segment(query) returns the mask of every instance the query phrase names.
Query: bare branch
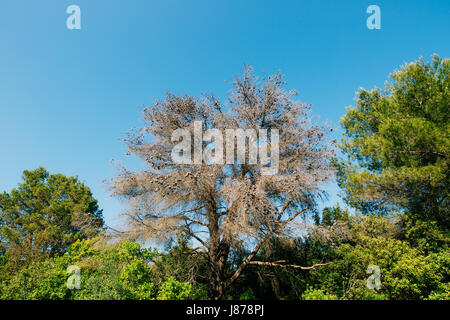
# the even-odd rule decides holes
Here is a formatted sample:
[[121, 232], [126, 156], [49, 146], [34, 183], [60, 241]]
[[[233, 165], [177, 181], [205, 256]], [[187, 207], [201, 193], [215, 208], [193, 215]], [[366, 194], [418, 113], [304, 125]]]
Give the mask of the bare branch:
[[315, 264], [312, 266], [306, 267], [297, 265], [289, 264], [282, 264], [274, 262], [268, 262], [254, 261], [250, 261], [249, 264], [252, 265], [270, 266], [272, 267], [291, 268], [295, 268], [303, 270], [310, 270], [320, 266], [324, 266], [329, 265], [335, 263], [333, 262], [325, 263]]

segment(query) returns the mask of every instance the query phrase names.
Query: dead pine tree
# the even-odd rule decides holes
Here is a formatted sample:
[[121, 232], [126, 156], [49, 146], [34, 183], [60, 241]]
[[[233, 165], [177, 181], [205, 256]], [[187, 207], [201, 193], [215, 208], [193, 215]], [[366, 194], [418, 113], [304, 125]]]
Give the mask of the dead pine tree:
[[[246, 67], [242, 77], [235, 77], [228, 100], [224, 104], [211, 94], [197, 98], [189, 96], [176, 96], [169, 93], [164, 100], [144, 109], [145, 126], [130, 131], [125, 139], [129, 154], [135, 154], [145, 162], [146, 169], [134, 172], [122, 167], [119, 174], [111, 181], [112, 194], [127, 202], [127, 224], [122, 234], [131, 239], [145, 241], [152, 239], [164, 241], [180, 232], [191, 237], [199, 247], [193, 248], [207, 255], [209, 263], [210, 296], [214, 299], [223, 298], [226, 291], [249, 264], [312, 269], [317, 266], [303, 267], [274, 262], [254, 261], [255, 256], [263, 245], [272, 237], [292, 237], [304, 227], [305, 217], [314, 210], [319, 199], [324, 195], [323, 186], [333, 175], [331, 160], [334, 154], [332, 145], [326, 136], [327, 127], [313, 123], [310, 112], [310, 107], [295, 100], [296, 91], [285, 89], [284, 77], [278, 73], [260, 80], [253, 73], [251, 67]], [[214, 129], [225, 136], [226, 130], [239, 128], [246, 130], [244, 161], [238, 161], [238, 151], [239, 141], [225, 142], [216, 135], [205, 137], [199, 142], [195, 137], [195, 123], [202, 123], [202, 130]], [[278, 130], [278, 168], [274, 174], [264, 174], [264, 168], [272, 164], [273, 160], [261, 161], [261, 156], [255, 161], [250, 152], [251, 147], [261, 148], [275, 142], [272, 138], [274, 130]], [[182, 140], [173, 139], [173, 133], [180, 128], [186, 129], [189, 134], [183, 137], [188, 148], [182, 152], [192, 159], [191, 163], [179, 163], [173, 160], [173, 147]], [[236, 244], [247, 247], [249, 253], [240, 265], [232, 269], [227, 265], [230, 249]], [[206, 154], [217, 156], [214, 163], [205, 159]], [[203, 157], [194, 154], [199, 145], [203, 151]], [[268, 134], [259, 134], [256, 142], [251, 132], [263, 132]]]

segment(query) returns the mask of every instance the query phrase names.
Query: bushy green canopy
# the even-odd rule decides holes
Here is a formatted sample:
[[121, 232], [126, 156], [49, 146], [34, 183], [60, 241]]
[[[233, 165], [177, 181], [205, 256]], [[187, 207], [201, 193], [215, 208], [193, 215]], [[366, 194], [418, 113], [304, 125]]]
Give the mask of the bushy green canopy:
[[[375, 212], [384, 213], [394, 210], [407, 213], [404, 224], [415, 225], [424, 234], [433, 234], [434, 240], [441, 243], [448, 240], [448, 233], [444, 236], [442, 230], [448, 230], [449, 224], [448, 204], [449, 186], [449, 172], [448, 168], [450, 144], [448, 115], [450, 103], [449, 77], [450, 59], [442, 59], [435, 55], [430, 63], [423, 59], [403, 66], [392, 74], [384, 89], [376, 88], [370, 91], [362, 89], [357, 93], [356, 106], [347, 108], [347, 113], [341, 121], [345, 131], [341, 147], [346, 159], [338, 164], [338, 183], [345, 193], [347, 203], [363, 212]], [[436, 232], [436, 222], [440, 226], [441, 232]]]
[[91, 190], [75, 177], [67, 177], [61, 174], [51, 174], [45, 169], [41, 167], [32, 171], [23, 171], [23, 182], [9, 193], [0, 194], [0, 233], [1, 247], [9, 256], [10, 261], [14, 260], [17, 264], [22, 264], [39, 256], [53, 256], [64, 253], [70, 244], [79, 239], [91, 237], [103, 228], [103, 221], [102, 212], [98, 206], [97, 200], [93, 198]]

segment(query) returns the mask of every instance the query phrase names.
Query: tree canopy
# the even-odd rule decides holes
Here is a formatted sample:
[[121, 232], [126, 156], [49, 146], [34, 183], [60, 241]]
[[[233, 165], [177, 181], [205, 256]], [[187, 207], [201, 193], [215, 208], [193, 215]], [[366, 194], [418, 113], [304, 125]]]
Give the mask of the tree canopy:
[[75, 177], [67, 177], [61, 174], [50, 174], [45, 168], [41, 167], [31, 171], [25, 170], [23, 174], [23, 181], [9, 193], [5, 192], [0, 195], [0, 237], [2, 249], [8, 254], [10, 261], [14, 261], [20, 265], [29, 260], [37, 259], [40, 257], [53, 256], [64, 253], [69, 245], [80, 239], [84, 239], [93, 236], [103, 228], [103, 221], [102, 212], [98, 206], [97, 200], [93, 198], [91, 190]]
[[[136, 173], [125, 169], [112, 183], [113, 194], [127, 200], [130, 208], [126, 214], [129, 218], [129, 227], [123, 232], [134, 239], [165, 239], [178, 231], [196, 239], [203, 251], [207, 252], [210, 265], [211, 294], [218, 298], [223, 296], [225, 291], [251, 261], [263, 243], [271, 237], [288, 236], [296, 219], [314, 213], [318, 199], [324, 194], [321, 186], [332, 177], [331, 159], [334, 152], [325, 136], [326, 128], [312, 123], [309, 106], [295, 100], [295, 91], [286, 89], [281, 73], [259, 80], [248, 67], [242, 77], [236, 77], [229, 98], [228, 112], [223, 104], [214, 95], [198, 98], [168, 94], [164, 101], [159, 101], [144, 110], [145, 126], [135, 132], [131, 132], [125, 141], [129, 151], [145, 161], [147, 168]], [[192, 164], [179, 164], [172, 159], [174, 144], [172, 134], [182, 127], [191, 134], [187, 135], [190, 154], [191, 136], [195, 139], [195, 121], [201, 121], [204, 129], [215, 129], [224, 134], [229, 129], [244, 129], [247, 135], [242, 142], [250, 148], [277, 143], [279, 158], [276, 173], [271, 175], [264, 174], [264, 161], [251, 161], [250, 151], [246, 151], [243, 164], [239, 162], [239, 155], [231, 159], [221, 159], [212, 165], [206, 158]], [[228, 274], [228, 256], [233, 246], [244, 244], [254, 248], [237, 269]], [[198, 142], [202, 148], [222, 149], [222, 141], [204, 139]], [[239, 140], [226, 143], [227, 151], [241, 148]], [[259, 131], [258, 138], [252, 137], [248, 130]], [[274, 140], [274, 129], [279, 133], [279, 139]], [[261, 130], [265, 130], [265, 135], [261, 136]]]

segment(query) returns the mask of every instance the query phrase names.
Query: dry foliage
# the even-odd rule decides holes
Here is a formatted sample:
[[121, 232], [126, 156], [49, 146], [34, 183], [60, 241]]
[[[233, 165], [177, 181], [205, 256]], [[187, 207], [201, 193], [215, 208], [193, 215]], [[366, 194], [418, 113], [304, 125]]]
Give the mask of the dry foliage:
[[[242, 78], [236, 77], [227, 103], [223, 104], [215, 97], [211, 95], [198, 98], [168, 94], [165, 100], [156, 102], [153, 106], [144, 109], [145, 126], [129, 132], [125, 140], [129, 153], [136, 155], [147, 163], [144, 170], [135, 172], [122, 168], [120, 173], [111, 183], [112, 194], [126, 200], [129, 208], [125, 214], [128, 219], [128, 226], [123, 235], [134, 240], [144, 240], [155, 239], [164, 241], [180, 232], [193, 237], [208, 256], [211, 270], [211, 292], [217, 299], [222, 296], [225, 288], [235, 280], [268, 238], [276, 236], [285, 236], [296, 230], [291, 228], [299, 216], [306, 216], [314, 210], [318, 199], [323, 195], [323, 183], [329, 180], [332, 175], [330, 161], [333, 156], [331, 144], [325, 137], [326, 127], [313, 124], [309, 106], [294, 100], [297, 92], [286, 90], [280, 73], [259, 80], [253, 75], [251, 67], [246, 69]], [[205, 129], [216, 128], [223, 131], [230, 128], [279, 130], [279, 172], [275, 175], [261, 175], [261, 164], [219, 164], [183, 165], [172, 162], [171, 154], [174, 144], [171, 139], [173, 131], [180, 128], [188, 128], [193, 135], [193, 121], [202, 121]], [[237, 242], [244, 242], [252, 248], [251, 253], [244, 262], [231, 276], [225, 279], [226, 264], [231, 245]]]

